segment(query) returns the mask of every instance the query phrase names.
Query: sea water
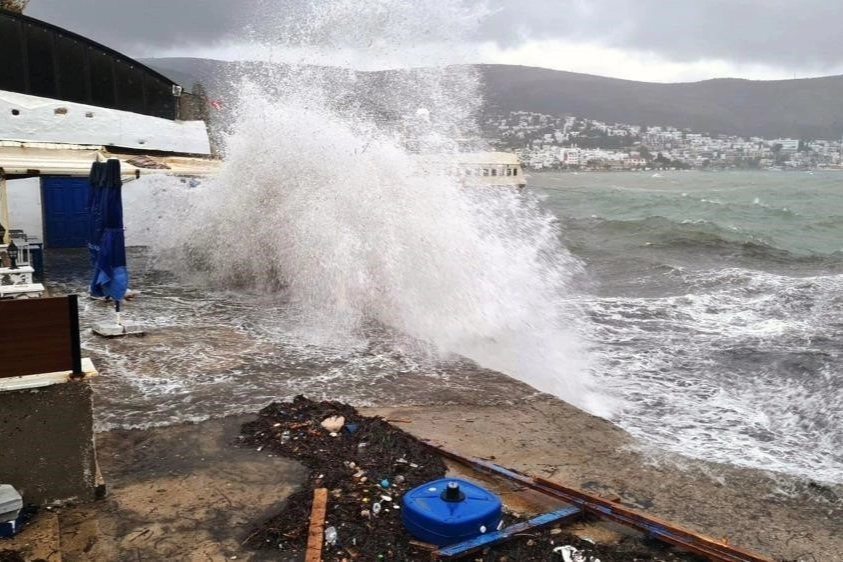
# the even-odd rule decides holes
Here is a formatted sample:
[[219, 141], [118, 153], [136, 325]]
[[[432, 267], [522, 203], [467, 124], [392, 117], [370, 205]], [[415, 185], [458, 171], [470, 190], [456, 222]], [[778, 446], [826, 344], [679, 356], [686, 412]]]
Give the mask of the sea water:
[[589, 317], [591, 350], [606, 386], [621, 391], [626, 407], [614, 418], [623, 427], [651, 444], [699, 458], [798, 474], [807, 478], [843, 482], [843, 307], [843, 194], [838, 173], [717, 172], [674, 172], [655, 179], [649, 174], [534, 174], [530, 185], [562, 222], [564, 243], [584, 262], [589, 289], [582, 297]]
[[[652, 446], [695, 457], [835, 482], [843, 482], [843, 381], [840, 369], [843, 335], [843, 259], [843, 206], [836, 173], [685, 173], [656, 179], [644, 174], [532, 174], [526, 196], [535, 195], [560, 221], [559, 239], [579, 262], [565, 297], [581, 310], [576, 337], [589, 361], [590, 376], [623, 406], [608, 417]], [[163, 270], [156, 255], [148, 249], [131, 248], [129, 267], [141, 296], [125, 305], [126, 315], [144, 322], [149, 335], [141, 339], [105, 340], [85, 333], [82, 343], [103, 373], [96, 385], [98, 427], [140, 427], [256, 410], [273, 399], [285, 399], [299, 393], [366, 404], [515, 403], [535, 395], [533, 387], [484, 369], [459, 355], [441, 356], [423, 342], [375, 321], [363, 321], [355, 328], [341, 330], [280, 293], [219, 288]], [[49, 281], [60, 290], [82, 291], [86, 283], [85, 255], [50, 253]], [[112, 313], [106, 303], [82, 300], [82, 322], [87, 325]], [[160, 189], [186, 194], [191, 189], [181, 184]]]
[[[474, 134], [474, 116], [482, 103], [476, 76], [469, 66], [395, 74], [387, 84], [359, 84], [309, 66], [237, 79], [238, 102], [231, 128], [224, 136], [226, 159], [219, 177], [196, 184], [163, 177], [127, 185], [127, 241], [145, 246], [130, 252], [130, 275], [142, 295], [125, 309], [148, 328], [145, 339], [105, 340], [86, 335], [83, 344], [103, 373], [96, 386], [98, 428], [137, 427], [244, 412], [298, 393], [368, 404], [511, 402], [546, 392], [612, 420], [649, 443], [696, 457], [782, 471], [820, 480], [842, 482], [840, 339], [840, 203], [834, 174], [627, 174], [533, 175], [525, 192], [462, 189], [452, 177], [424, 172], [405, 148], [409, 135], [424, 135], [426, 145], [446, 158], [453, 139]], [[383, 1], [360, 6], [351, 2], [321, 3], [284, 37], [304, 49], [323, 44], [342, 54], [371, 49], [395, 56], [403, 44], [424, 32], [432, 43], [452, 40], [470, 28], [472, 17], [460, 2]], [[85, 286], [84, 257], [55, 254], [50, 275], [55, 286], [73, 291]], [[83, 323], [110, 315], [107, 304], [84, 302]], [[407, 66], [436, 63], [412, 50]]]

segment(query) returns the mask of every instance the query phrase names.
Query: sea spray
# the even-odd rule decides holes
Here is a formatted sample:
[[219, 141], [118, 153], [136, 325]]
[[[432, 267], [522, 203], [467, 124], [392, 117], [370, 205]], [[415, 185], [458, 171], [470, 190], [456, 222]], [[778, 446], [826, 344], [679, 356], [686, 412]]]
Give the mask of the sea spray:
[[[481, 100], [477, 78], [470, 66], [395, 72], [367, 84], [335, 78], [327, 69], [287, 68], [274, 79], [272, 71], [240, 83], [236, 119], [225, 141], [225, 162], [219, 175], [187, 199], [187, 206], [161, 207], [156, 250], [164, 264], [185, 275], [200, 276], [212, 287], [255, 291], [275, 295], [340, 333], [358, 331], [367, 322], [375, 322], [427, 343], [440, 356], [463, 355], [597, 413], [607, 414], [607, 401], [594, 391], [577, 326], [582, 319], [569, 286], [580, 265], [560, 244], [557, 220], [529, 197], [504, 189], [465, 189], [454, 176], [423, 169], [405, 146], [422, 135], [446, 159], [455, 140], [474, 131], [473, 117]], [[347, 2], [332, 2], [312, 11], [305, 39], [329, 37], [328, 44], [357, 47], [358, 36], [345, 43], [336, 22], [379, 38], [379, 49], [401, 48], [385, 40], [406, 37], [393, 28], [404, 24], [410, 32], [419, 25], [416, 3], [381, 1], [376, 9], [359, 10]], [[461, 15], [461, 2], [437, 2], [434, 12], [447, 20], [448, 6]], [[425, 29], [435, 29], [437, 23], [426, 19]], [[377, 34], [380, 25], [389, 26], [389, 33]]]

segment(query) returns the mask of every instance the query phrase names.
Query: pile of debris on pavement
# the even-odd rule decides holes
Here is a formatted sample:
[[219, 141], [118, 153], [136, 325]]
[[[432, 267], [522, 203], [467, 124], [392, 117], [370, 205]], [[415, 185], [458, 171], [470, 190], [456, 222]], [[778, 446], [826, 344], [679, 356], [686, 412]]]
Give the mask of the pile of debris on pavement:
[[[283, 510], [251, 529], [243, 544], [255, 549], [270, 549], [290, 555], [305, 553], [307, 547], [314, 490], [324, 488], [328, 490], [322, 547], [322, 561], [405, 561], [430, 560], [432, 548], [409, 535], [403, 528], [400, 513], [402, 496], [412, 489], [445, 476], [446, 465], [437, 453], [383, 418], [362, 416], [353, 407], [337, 402], [315, 402], [299, 396], [290, 403], [273, 403], [262, 410], [257, 420], [243, 425], [240, 438], [242, 444], [298, 460], [310, 469], [310, 477], [306, 487], [289, 498]], [[699, 557], [672, 549], [661, 543], [630, 536], [613, 545], [595, 544], [577, 537], [558, 526], [520, 533], [508, 541], [491, 546], [481, 553], [468, 555], [470, 560], [496, 561], [558, 561], [607, 562], [658, 561], [701, 561]], [[504, 513], [505, 526], [518, 521]]]
[[[413, 546], [410, 537], [402, 531], [399, 511], [401, 494], [426, 482], [443, 477], [447, 471], [443, 460], [411, 436], [382, 419], [361, 416], [353, 407], [335, 402], [314, 402], [298, 396], [292, 403], [273, 403], [260, 411], [259, 420], [243, 425], [242, 436], [246, 444], [299, 460], [311, 470], [308, 488], [290, 497], [284, 510], [264, 523], [248, 537], [246, 544], [252, 547], [302, 552], [306, 547], [313, 489], [326, 487], [329, 491], [325, 527], [336, 529], [336, 541], [323, 547], [323, 560], [348, 558], [364, 560], [378, 560], [380, 555], [386, 560], [411, 560], [429, 558], [428, 553]], [[327, 428], [322, 425], [328, 419], [337, 425]]]

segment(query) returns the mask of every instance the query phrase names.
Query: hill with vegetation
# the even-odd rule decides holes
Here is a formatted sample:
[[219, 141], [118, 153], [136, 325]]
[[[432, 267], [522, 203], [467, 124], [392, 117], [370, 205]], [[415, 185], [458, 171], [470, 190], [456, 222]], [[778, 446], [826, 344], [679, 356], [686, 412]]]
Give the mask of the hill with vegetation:
[[[843, 136], [843, 76], [773, 81], [754, 81], [738, 79], [719, 79], [688, 83], [664, 84], [633, 81], [531, 67], [504, 65], [476, 65], [483, 79], [486, 113], [505, 114], [515, 111], [528, 111], [551, 115], [571, 115], [609, 122], [669, 126], [701, 132], [770, 138], [839, 139]], [[212, 97], [230, 95], [230, 83], [240, 75], [261, 70], [265, 63], [235, 63], [203, 59], [171, 58], [167, 59], [145, 59], [145, 63], [186, 86], [201, 83]], [[340, 78], [354, 74], [360, 84], [381, 84], [396, 72], [360, 72], [338, 71]]]

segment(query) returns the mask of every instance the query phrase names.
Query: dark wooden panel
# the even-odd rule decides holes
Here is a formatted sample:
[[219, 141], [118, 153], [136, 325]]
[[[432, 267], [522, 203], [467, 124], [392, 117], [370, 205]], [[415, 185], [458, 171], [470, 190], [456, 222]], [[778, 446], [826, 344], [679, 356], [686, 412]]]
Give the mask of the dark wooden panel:
[[74, 361], [78, 356], [78, 319], [75, 323], [71, 314], [71, 307], [76, 307], [76, 297], [9, 300], [0, 300], [0, 319], [4, 325], [0, 333], [0, 378], [52, 372], [71, 371], [75, 369]]

